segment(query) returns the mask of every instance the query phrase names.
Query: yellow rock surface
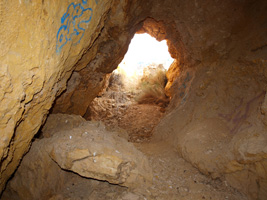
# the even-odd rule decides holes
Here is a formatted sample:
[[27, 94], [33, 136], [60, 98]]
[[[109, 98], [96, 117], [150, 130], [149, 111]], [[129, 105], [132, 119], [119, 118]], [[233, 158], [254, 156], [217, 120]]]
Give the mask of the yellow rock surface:
[[[0, 186], [0, 190], [2, 190], [6, 181], [16, 168], [23, 155], [27, 152], [32, 138], [39, 128], [44, 120], [55, 98], [66, 86], [66, 82], [74, 68], [75, 63], [79, 60], [84, 51], [90, 47], [101, 30], [106, 11], [110, 8], [111, 2], [106, 0], [96, 1], [92, 0], [84, 1], [77, 1], [73, 3], [69, 1], [41, 1], [11, 0], [11, 1], [0, 1], [0, 33], [1, 37], [0, 50], [0, 61], [1, 65], [0, 80], [0, 135], [0, 157], [1, 161], [0, 176], [1, 181]], [[74, 9], [78, 12], [75, 18]]]

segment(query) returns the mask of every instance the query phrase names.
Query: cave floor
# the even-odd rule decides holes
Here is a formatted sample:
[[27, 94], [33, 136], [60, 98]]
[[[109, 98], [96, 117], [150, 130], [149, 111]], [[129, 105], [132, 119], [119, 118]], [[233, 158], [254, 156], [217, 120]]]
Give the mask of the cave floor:
[[[149, 164], [152, 168], [153, 176], [153, 184], [145, 189], [142, 186], [137, 189], [132, 189], [109, 183], [105, 181], [100, 181], [92, 179], [84, 178], [74, 173], [68, 172], [72, 178], [62, 187], [60, 191], [57, 191], [57, 195], [52, 195], [50, 200], [58, 200], [62, 199], [77, 200], [85, 199], [92, 200], [105, 200], [109, 199], [114, 200], [161, 200], [165, 199], [172, 200], [194, 200], [198, 199], [217, 200], [243, 200], [248, 198], [243, 195], [229, 186], [228, 186], [226, 182], [218, 179], [213, 180], [209, 177], [204, 175], [197, 169], [187, 162], [180, 156], [178, 154], [172, 146], [163, 141], [156, 141], [152, 139], [153, 135], [149, 132], [141, 134], [140, 129], [139, 133], [133, 134], [137, 127], [142, 122], [147, 125], [147, 113], [151, 113], [149, 120], [153, 123], [148, 125], [153, 126], [155, 121], [158, 122], [158, 117], [163, 115], [155, 113], [162, 113], [159, 106], [157, 109], [154, 105], [144, 105], [132, 104], [124, 111], [130, 110], [130, 118], [124, 120], [132, 134], [127, 136], [128, 141], [132, 142], [137, 149], [147, 156]], [[3, 199], [11, 199], [4, 192]], [[114, 125], [114, 127], [108, 127], [111, 129], [122, 130]], [[122, 135], [127, 133], [126, 129], [125, 131], [120, 133]], [[119, 115], [123, 118], [126, 116]], [[128, 126], [131, 121], [132, 125]], [[138, 118], [138, 122], [134, 120]], [[117, 124], [123, 125], [118, 122]]]
[[153, 171], [153, 182], [152, 186], [146, 189], [141, 188], [132, 190], [127, 188], [107, 183], [94, 180], [89, 180], [94, 183], [94, 189], [89, 191], [86, 183], [87, 179], [82, 180], [77, 176], [72, 184], [68, 185], [63, 193], [64, 199], [89, 199], [100, 200], [104, 199], [129, 200], [144, 200], [148, 199], [163, 200], [196, 200], [200, 199], [215, 200], [241, 200], [248, 199], [236, 190], [228, 186], [226, 182], [218, 179], [214, 180], [204, 175], [197, 169], [187, 162], [177, 153], [173, 147], [163, 141], [159, 142], [152, 139], [153, 128], [159, 123], [160, 119], [164, 116], [165, 108], [155, 104], [138, 104], [134, 103], [133, 97], [125, 91], [117, 90], [113, 88], [110, 92], [106, 92], [103, 96], [94, 100], [93, 105], [93, 109], [95, 111], [94, 120], [102, 121], [109, 130], [118, 132], [120, 136], [125, 138], [134, 144], [136, 148], [145, 154]]
[[[104, 95], [100, 98], [96, 98], [93, 103], [95, 115], [93, 120], [102, 121], [108, 129], [116, 132], [130, 142], [147, 157], [153, 172], [153, 180], [152, 185], [145, 189], [142, 186], [137, 189], [132, 189], [109, 183], [105, 181], [100, 181], [81, 177], [77, 174], [70, 172], [71, 180], [65, 183], [64, 187], [49, 199], [54, 200], [66, 199], [73, 200], [89, 199], [92, 200], [150, 200], [191, 200], [205, 199], [210, 200], [243, 200], [247, 198], [236, 190], [227, 185], [225, 181], [218, 179], [214, 180], [203, 174], [180, 156], [173, 147], [163, 141], [157, 141], [153, 140], [153, 128], [159, 123], [160, 119], [164, 116], [165, 108], [155, 104], [137, 104], [131, 100], [130, 94], [124, 93], [118, 90], [117, 93], [113, 91], [108, 95]], [[7, 195], [3, 194], [3, 199], [10, 199], [4, 197]], [[119, 101], [113, 97], [120, 97]], [[63, 123], [64, 127], [67, 124]], [[58, 124], [55, 125], [60, 128]]]
[[153, 182], [152, 186], [146, 189], [141, 188], [133, 190], [123, 187], [96, 180], [82, 178], [77, 175], [73, 175], [73, 182], [68, 182], [62, 193], [50, 199], [76, 199], [78, 200], [83, 199], [104, 200], [108, 199], [115, 200], [161, 200], [165, 199], [172, 200], [193, 200], [204, 199], [211, 200], [209, 199], [218, 200], [243, 200], [247, 198], [226, 184], [226, 182], [219, 180], [214, 180], [202, 174], [189, 163], [182, 158], [167, 144], [163, 142], [149, 142], [147, 143], [136, 143], [135, 146], [145, 154], [148, 158], [153, 170]]
[[153, 169], [153, 185], [148, 190], [151, 195], [152, 199], [158, 199], [156, 200], [165, 199], [177, 200], [202, 199], [214, 199], [218, 200], [227, 199], [235, 200], [242, 199], [246, 199], [245, 197], [230, 187], [224, 182], [220, 180], [214, 180], [202, 174], [195, 168], [189, 163], [179, 156], [169, 144], [162, 142], [149, 142], [151, 143], [136, 144], [137, 148], [143, 152], [148, 158], [151, 165]]
[[[127, 92], [112, 88], [111, 93], [107, 92], [99, 98], [95, 98], [93, 105], [96, 114], [94, 120], [102, 121], [108, 129], [119, 132], [121, 137], [125, 137], [130, 142], [134, 143], [135, 146], [148, 157], [149, 163], [153, 171], [153, 185], [147, 189], [136, 189], [132, 191], [131, 189], [125, 190], [118, 186], [110, 185], [114, 190], [112, 194], [108, 192], [109, 197], [103, 194], [103, 190], [94, 194], [99, 196], [90, 199], [120, 199], [131, 200], [152, 199], [161, 200], [165, 199], [172, 200], [194, 200], [198, 199], [231, 200], [243, 200], [247, 198], [226, 184], [226, 182], [218, 179], [214, 180], [204, 175], [197, 169], [187, 162], [177, 153], [173, 147], [163, 141], [160, 142], [153, 140], [153, 129], [164, 115], [165, 107], [160, 106], [152, 102], [149, 104], [139, 104], [135, 103], [134, 98]], [[106, 182], [104, 187], [107, 187]]]

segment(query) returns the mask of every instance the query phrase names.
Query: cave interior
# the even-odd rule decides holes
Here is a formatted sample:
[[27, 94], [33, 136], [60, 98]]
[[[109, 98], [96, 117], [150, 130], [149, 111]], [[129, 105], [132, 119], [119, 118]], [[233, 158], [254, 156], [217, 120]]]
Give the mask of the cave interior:
[[[13, 4], [11, 1], [0, 2], [0, 25], [1, 29], [0, 58], [1, 63], [0, 74], [0, 108], [1, 112], [0, 125], [1, 138], [0, 143], [0, 181], [1, 200], [24, 199], [56, 200], [65, 199], [102, 199], [135, 200], [156, 199], [185, 200], [192, 199], [267, 200], [267, 14], [267, 0], [227, 0], [223, 1], [203, 0], [176, 1], [172, 0], [125, 1], [115, 0], [89, 0], [61, 1], [45, 0], [30, 1], [22, 0]], [[131, 42], [135, 35], [148, 34], [159, 42], [166, 41], [168, 53], [173, 60], [165, 67], [162, 63], [144, 64], [141, 75], [129, 76], [122, 66]], [[140, 46], [139, 52], [145, 47]]]

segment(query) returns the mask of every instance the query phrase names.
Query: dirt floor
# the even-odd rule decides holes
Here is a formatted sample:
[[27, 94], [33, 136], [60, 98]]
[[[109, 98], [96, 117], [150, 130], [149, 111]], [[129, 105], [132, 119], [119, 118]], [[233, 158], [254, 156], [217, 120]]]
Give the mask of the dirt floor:
[[[153, 181], [151, 186], [146, 189], [140, 188], [132, 190], [132, 189], [116, 185], [110, 184], [107, 182], [84, 178], [71, 172], [68, 172], [71, 177], [65, 184], [63, 188], [60, 192], [59, 190], [57, 195], [53, 195], [49, 200], [59, 200], [63, 199], [76, 200], [108, 200], [162, 200], [166, 199], [171, 200], [194, 200], [198, 199], [219, 200], [243, 200], [247, 199], [246, 197], [226, 184], [226, 182], [219, 180], [214, 180], [202, 174], [195, 168], [178, 155], [172, 147], [168, 143], [151, 141], [151, 132], [147, 133], [145, 129], [139, 128], [139, 132], [133, 133], [139, 127], [147, 126], [151, 127], [155, 124], [147, 124], [147, 110], [158, 112], [158, 115], [154, 114], [148, 118], [153, 122], [158, 121], [161, 116], [163, 115], [159, 108], [149, 105], [132, 105], [127, 109], [131, 112], [121, 118], [124, 119], [118, 122], [122, 126], [129, 127], [129, 141], [138, 141], [134, 143], [136, 148], [146, 155], [153, 172]], [[12, 199], [6, 194], [3, 195], [3, 200]], [[127, 122], [125, 117], [130, 115]], [[122, 134], [126, 134], [127, 130], [120, 133]], [[136, 124], [133, 118], [138, 119]]]
[[145, 190], [139, 189], [132, 190], [127, 188], [91, 179], [82, 178], [77, 175], [73, 175], [72, 182], [68, 182], [61, 193], [49, 199], [59, 200], [60, 199], [79, 200], [83, 199], [88, 200], [155, 200], [200, 200], [204, 199], [209, 200], [246, 200], [247, 198], [229, 186], [224, 182], [220, 180], [214, 180], [202, 174], [195, 168], [178, 155], [174, 151], [169, 145], [163, 142], [157, 143], [148, 142], [150, 143], [135, 144], [135, 146], [147, 156], [153, 169], [153, 182], [152, 186]]
[[[103, 115], [99, 116], [100, 111], [96, 119], [103, 121], [109, 129], [120, 131], [122, 137], [125, 137], [137, 147], [142, 152], [148, 157], [149, 162], [153, 169], [153, 182], [152, 186], [145, 190], [139, 189], [132, 190], [109, 184], [105, 182], [96, 182], [97, 187], [91, 192], [84, 193], [84, 185], [79, 182], [80, 179], [73, 185], [68, 186], [69, 191], [65, 191], [64, 197], [72, 194], [70, 199], [113, 199], [133, 200], [150, 199], [161, 200], [165, 199], [172, 200], [194, 200], [198, 199], [219, 200], [245, 200], [247, 198], [234, 189], [227, 185], [227, 183], [218, 179], [214, 180], [202, 174], [195, 168], [178, 155], [172, 147], [168, 143], [151, 141], [152, 137], [153, 129], [164, 114], [164, 109], [158, 105], [144, 104], [138, 104], [133, 101], [128, 101], [130, 95], [126, 93], [114, 94], [113, 90], [113, 95], [121, 96], [119, 99], [109, 98], [111, 96], [104, 95], [95, 100], [95, 109], [99, 111], [100, 106], [103, 110]], [[79, 194], [85, 194], [80, 198], [78, 198]], [[108, 110], [109, 116], [104, 114]], [[99, 102], [102, 102], [101, 107]], [[106, 102], [111, 102], [110, 104]]]
[[179, 200], [187, 200], [206, 199], [221, 200], [225, 199], [236, 200], [243, 200], [247, 198], [241, 194], [230, 187], [224, 182], [220, 180], [213, 180], [206, 176], [202, 174], [195, 168], [178, 155], [169, 145], [163, 142], [157, 143], [151, 142], [136, 145], [148, 158], [151, 165], [153, 169], [153, 184], [151, 188], [149, 188], [149, 194], [151, 194], [151, 199], [162, 200], [162, 199]]
[[[153, 169], [153, 185], [144, 191], [140, 190], [129, 191], [132, 193], [126, 193], [122, 199], [135, 199], [178, 200], [212, 199], [217, 200], [244, 200], [248, 198], [226, 184], [226, 182], [218, 179], [213, 180], [200, 172], [176, 153], [173, 147], [163, 141], [159, 142], [153, 140], [153, 130], [165, 113], [166, 104], [156, 104], [157, 100], [143, 101], [139, 104], [134, 101], [137, 93], [131, 93], [117, 88], [115, 83], [113, 87], [109, 87], [106, 93], [94, 100], [93, 105], [91, 109], [95, 111], [92, 117], [93, 119], [103, 121], [109, 129], [116, 130], [123, 130], [121, 136], [126, 138], [131, 142], [142, 152], [148, 157], [149, 162]], [[118, 199], [116, 196], [108, 198], [113, 199]], [[107, 110], [109, 114], [106, 116]]]
[[[147, 104], [139, 104], [134, 101], [134, 96], [131, 92], [122, 91], [118, 88], [114, 87], [101, 96], [95, 99], [91, 107], [91, 112], [88, 116], [91, 120], [102, 121], [108, 130], [116, 131], [121, 137], [125, 138], [130, 142], [147, 157], [153, 173], [153, 178], [152, 185], [147, 188], [142, 187], [135, 189], [120, 186], [103, 181], [85, 178], [72, 172], [68, 172], [70, 177], [62, 189], [50, 198], [50, 200], [59, 200], [63, 199], [76, 200], [108, 200], [184, 200], [244, 200], [248, 198], [226, 184], [226, 181], [218, 179], [214, 180], [204, 175], [181, 157], [173, 147], [163, 141], [157, 141], [153, 140], [153, 129], [164, 115], [166, 105], [162, 106], [155, 103]], [[67, 130], [77, 126], [85, 120], [81, 118], [68, 125], [68, 120], [63, 117], [61, 120]], [[47, 132], [52, 133], [61, 130], [60, 126], [58, 122], [49, 128], [52, 128]], [[3, 195], [3, 200], [12, 199], [12, 195], [7, 193], [11, 191], [8, 186], [6, 191]], [[50, 135], [44, 135], [40, 137], [50, 137]], [[51, 119], [52, 122], [56, 120]]]

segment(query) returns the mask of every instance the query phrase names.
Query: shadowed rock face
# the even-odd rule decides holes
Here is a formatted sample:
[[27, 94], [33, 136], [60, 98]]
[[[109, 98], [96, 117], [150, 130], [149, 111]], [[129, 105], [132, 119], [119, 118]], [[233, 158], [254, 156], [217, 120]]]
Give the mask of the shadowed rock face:
[[[167, 39], [170, 53], [177, 61], [172, 69], [177, 75], [169, 74], [170, 80], [168, 90], [172, 99], [168, 114], [159, 126], [156, 135], [171, 142], [185, 158], [205, 173], [218, 177], [224, 177], [234, 186], [254, 198], [266, 197], [265, 191], [267, 175], [266, 164], [266, 99], [265, 95], [267, 74], [266, 1], [251, 1], [227, 0], [222, 2], [208, 1], [176, 1], [172, 0], [126, 1], [112, 0], [67, 2], [50, 0], [38, 1], [0, 1], [0, 31], [1, 39], [0, 48], [0, 114], [0, 164], [0, 190], [2, 190], [7, 180], [17, 167], [24, 154], [28, 151], [32, 138], [44, 121], [55, 99], [66, 87], [66, 84], [74, 69], [84, 81], [88, 75], [82, 71], [90, 71], [90, 77], [99, 76], [104, 78], [88, 78], [88, 83], [82, 85], [102, 85], [106, 75], [116, 68], [127, 50], [131, 38], [136, 31], [147, 32], [159, 40]], [[76, 105], [80, 95], [96, 96], [101, 87], [97, 87], [92, 94], [89, 90], [74, 89], [72, 105], [66, 107], [66, 111], [75, 110], [85, 112]], [[194, 152], [210, 152], [209, 146], [222, 144], [223, 160], [211, 153], [206, 154], [205, 159], [199, 161]], [[86, 108], [88, 103], [84, 101], [81, 108]], [[215, 164], [215, 158], [220, 160], [221, 164]], [[247, 190], [249, 183], [253, 183], [253, 187]], [[198, 138], [205, 138], [202, 144]], [[193, 148], [196, 139], [197, 149]], [[166, 121], [171, 124], [166, 127]]]
[[[106, 199], [113, 200], [162, 199], [198, 199], [207, 198], [221, 199], [242, 200], [247, 199], [246, 196], [239, 193], [219, 180], [211, 180], [210, 177], [203, 175], [194, 167], [179, 156], [169, 144], [161, 141], [157, 142], [142, 143], [141, 145], [129, 143], [126, 139], [121, 138], [122, 134], [117, 130], [112, 132], [105, 130], [108, 128], [101, 122], [87, 122], [81, 117], [76, 115], [56, 114], [49, 115], [47, 122], [41, 130], [45, 138], [39, 139], [35, 139], [32, 144], [30, 151], [26, 154], [11, 180], [9, 181], [1, 199], [5, 200], [16, 199], [26, 200], [31, 199], [45, 200], [60, 199]], [[106, 180], [113, 184], [103, 181], [99, 181], [95, 179]], [[139, 116], [139, 118], [147, 119], [147, 116]], [[151, 182], [151, 176], [153, 174], [153, 181]], [[97, 179], [88, 178], [92, 177]], [[119, 186], [123, 185], [127, 187]]]
[[[116, 132], [110, 132], [106, 130], [104, 125], [98, 122], [87, 122], [81, 117], [76, 115], [56, 114], [51, 114], [42, 131], [45, 138], [41, 139], [36, 139], [32, 144], [30, 152], [25, 156], [13, 178], [9, 182], [3, 195], [3, 199], [49, 199], [54, 195], [62, 193], [62, 190], [67, 187], [67, 182], [72, 183], [72, 178], [78, 174], [84, 178], [88, 178], [89, 186], [86, 190], [90, 190], [94, 187], [90, 183], [92, 179], [106, 181], [110, 183], [135, 188], [139, 187], [146, 188], [152, 183], [152, 170], [145, 155], [134, 147], [134, 145], [119, 137]], [[79, 181], [84, 182], [83, 178], [79, 177]], [[59, 126], [54, 126], [56, 122]]]
[[[200, 68], [194, 73], [188, 70], [190, 81], [187, 80], [187, 75], [181, 75], [174, 83], [174, 91], [180, 91], [180, 94], [176, 94], [173, 99], [169, 108], [169, 114], [163, 119], [157, 127], [154, 134], [158, 140], [167, 139], [184, 158], [205, 174], [210, 175], [214, 178], [220, 178], [227, 181], [227, 183], [248, 195], [252, 199], [266, 199], [266, 161], [267, 151], [266, 147], [267, 143], [266, 126], [264, 123], [266, 117], [263, 113], [266, 90], [265, 86], [266, 80], [266, 76], [260, 73], [262, 65], [258, 63], [245, 64], [240, 62], [228, 61], [223, 62], [217, 61], [208, 68], [200, 65]], [[181, 88], [184, 83], [188, 89]]]

